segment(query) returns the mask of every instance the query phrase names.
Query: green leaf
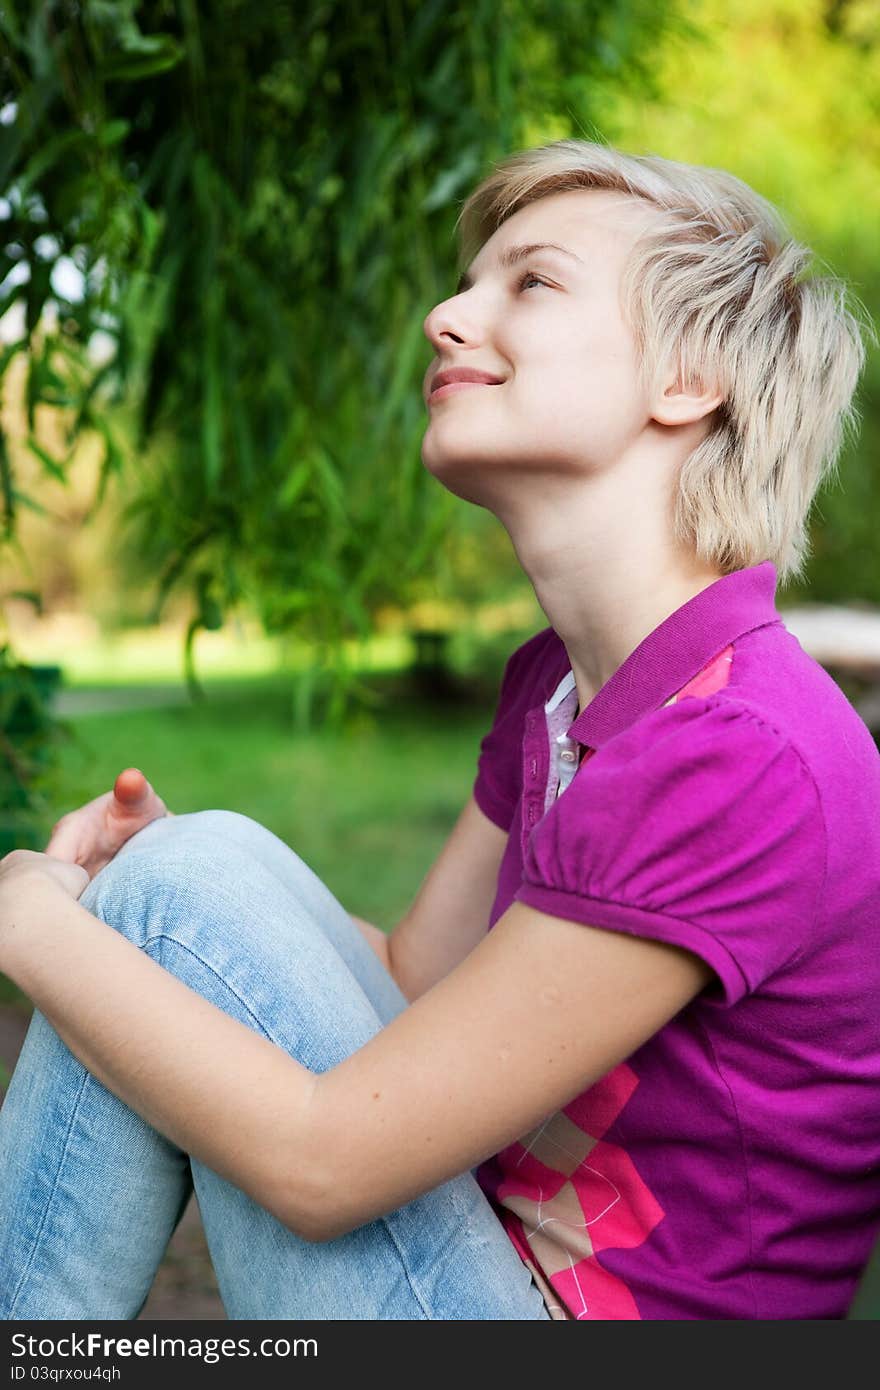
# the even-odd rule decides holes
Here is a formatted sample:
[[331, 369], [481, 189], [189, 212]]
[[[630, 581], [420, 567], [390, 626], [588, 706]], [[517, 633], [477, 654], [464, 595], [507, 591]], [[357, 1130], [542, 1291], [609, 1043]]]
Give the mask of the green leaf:
[[309, 452], [309, 458], [314, 474], [321, 482], [323, 486], [322, 500], [326, 503], [335, 523], [342, 524], [347, 521], [347, 509], [345, 491], [341, 478], [328, 452], [320, 445], [315, 445]]
[[210, 631], [220, 630], [223, 626], [223, 614], [222, 609], [216, 601], [209, 598], [204, 603], [199, 615], [201, 626]]
[[44, 612], [42, 597], [39, 592], [24, 590], [14, 590], [5, 595], [9, 599], [15, 599], [31, 603], [35, 608], [38, 615], [42, 616]]
[[147, 39], [141, 47], [146, 51], [129, 53], [103, 65], [100, 70], [101, 76], [105, 81], [129, 81], [155, 76], [177, 66], [184, 59], [185, 53], [184, 47], [169, 35], [156, 35], [151, 39]]
[[205, 361], [204, 401], [202, 427], [202, 438], [205, 482], [207, 496], [212, 496], [216, 492], [222, 469], [222, 416], [223, 408], [220, 378], [214, 362]]
[[223, 613], [220, 605], [212, 593], [211, 588], [214, 582], [214, 577], [210, 572], [203, 570], [196, 575], [196, 591], [199, 608], [198, 619], [199, 626], [208, 630], [219, 630], [223, 625]]
[[69, 487], [69, 479], [63, 463], [55, 458], [31, 436], [27, 439], [27, 448], [42, 463], [45, 470], [65, 487]]
[[74, 149], [78, 146], [86, 146], [90, 139], [83, 130], [72, 130], [59, 133], [45, 143], [27, 164], [19, 177], [19, 185], [23, 192], [40, 182], [43, 176]]
[[287, 510], [292, 508], [310, 482], [312, 474], [312, 467], [309, 459], [305, 458], [295, 465], [281, 489], [278, 496], [278, 503], [280, 508]]
[[90, 514], [94, 513], [101, 505], [104, 499], [109, 478], [113, 474], [120, 475], [123, 469], [124, 461], [122, 453], [110, 428], [105, 419], [98, 417], [95, 424], [103, 439], [105, 447], [95, 497], [90, 509]]
[[14, 487], [13, 486], [12, 495], [14, 507], [20, 506], [41, 516], [46, 517], [49, 515], [49, 510], [36, 500], [36, 499]]
[[0, 352], [0, 377], [1, 379], [11, 361], [16, 354], [27, 349], [29, 344], [27, 337], [7, 345]]
[[[21, 285], [14, 285], [7, 293], [0, 298], [0, 319], [5, 315], [15, 302], [24, 298], [24, 287]], [[5, 359], [9, 350], [7, 347], [1, 356]], [[19, 344], [13, 344], [13, 351], [18, 350]]]
[[123, 119], [117, 119], [103, 123], [99, 128], [97, 134], [97, 143], [103, 148], [108, 148], [122, 141], [127, 135], [131, 127], [130, 121]]
[[420, 204], [420, 210], [425, 213], [432, 212], [451, 203], [460, 190], [471, 183], [475, 178], [480, 166], [480, 153], [474, 146], [464, 150], [454, 165], [440, 172], [431, 188]]
[[5, 432], [0, 427], [0, 494], [3, 504], [4, 531], [7, 538], [11, 536], [15, 520], [15, 494], [12, 477], [11, 466], [7, 449]]
[[202, 625], [197, 616], [191, 620], [188, 626], [184, 641], [184, 671], [187, 684], [191, 697], [195, 701], [205, 700], [205, 691], [198, 679], [195, 667], [194, 650], [194, 644], [195, 638]]
[[57, 91], [58, 80], [56, 72], [50, 72], [33, 82], [16, 96], [17, 109], [15, 120], [9, 125], [0, 127], [0, 189], [8, 189], [16, 177], [16, 167], [23, 149], [34, 139], [49, 105]]

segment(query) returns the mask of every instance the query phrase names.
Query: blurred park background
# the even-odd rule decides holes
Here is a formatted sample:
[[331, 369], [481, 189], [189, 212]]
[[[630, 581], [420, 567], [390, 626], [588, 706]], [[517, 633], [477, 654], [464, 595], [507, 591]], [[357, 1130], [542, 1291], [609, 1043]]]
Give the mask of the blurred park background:
[[[505, 655], [546, 622], [494, 517], [445, 493], [420, 465], [425, 314], [456, 282], [454, 222], [466, 194], [497, 158], [523, 146], [572, 135], [734, 171], [775, 203], [824, 264], [848, 279], [869, 320], [880, 306], [880, 7], [862, 0], [395, 0], [276, 3], [272, 0], [6, 0], [0, 14], [0, 848], [42, 848], [59, 814], [108, 789], [124, 766], [138, 765], [176, 812], [223, 805], [258, 818], [298, 850], [352, 911], [391, 928], [408, 906], [468, 794]], [[780, 595], [782, 605], [834, 605], [872, 616], [880, 602], [879, 357], [872, 347], [860, 395], [861, 426], [814, 510], [811, 557], [803, 580]]]

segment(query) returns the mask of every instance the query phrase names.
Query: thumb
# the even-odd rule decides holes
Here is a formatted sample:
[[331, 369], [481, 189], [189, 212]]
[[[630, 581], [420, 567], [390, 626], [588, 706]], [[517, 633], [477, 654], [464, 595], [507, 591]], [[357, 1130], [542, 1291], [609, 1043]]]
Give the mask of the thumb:
[[54, 829], [43, 852], [56, 858], [73, 863], [77, 862], [81, 843], [81, 833], [77, 821], [72, 818], [63, 818]]
[[133, 811], [137, 809], [140, 803], [148, 797], [152, 789], [144, 774], [138, 769], [133, 767], [124, 770], [117, 777], [114, 784], [114, 795], [117, 802], [127, 811]]

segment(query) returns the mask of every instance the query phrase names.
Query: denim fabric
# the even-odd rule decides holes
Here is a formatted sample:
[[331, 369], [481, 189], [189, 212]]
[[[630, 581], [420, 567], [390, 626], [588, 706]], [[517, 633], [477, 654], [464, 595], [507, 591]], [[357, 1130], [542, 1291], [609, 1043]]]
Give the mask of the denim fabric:
[[[0, 1115], [0, 1318], [11, 1319], [135, 1319], [194, 1186], [224, 1308], [229, 1319], [544, 1319], [549, 1316], [538, 1290], [470, 1171], [402, 1207], [331, 1242], [307, 1243], [229, 1183], [165, 1139], [85, 1071], [44, 1018], [35, 1012]], [[153, 821], [85, 889], [82, 904], [193, 989], [318, 1072], [329, 1069], [362, 1045], [406, 1006], [406, 1000], [338, 901], [293, 851], [263, 827], [236, 812], [210, 811]]]

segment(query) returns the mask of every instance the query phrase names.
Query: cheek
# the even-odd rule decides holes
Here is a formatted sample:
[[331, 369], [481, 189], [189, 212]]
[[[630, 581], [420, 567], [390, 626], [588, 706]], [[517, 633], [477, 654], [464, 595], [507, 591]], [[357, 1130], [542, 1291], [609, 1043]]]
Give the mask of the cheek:
[[645, 425], [645, 406], [634, 349], [630, 342], [609, 331], [592, 334], [587, 344], [582, 331], [567, 343], [557, 343], [553, 355], [548, 354], [539, 370], [524, 369], [515, 382], [510, 399], [511, 420], [524, 447], [561, 457], [612, 457], [625, 450]]
[[572, 342], [566, 355], [559, 353], [566, 365], [561, 375], [570, 389], [575, 400], [589, 401], [594, 408], [603, 411], [612, 410], [641, 410], [643, 393], [638, 356], [635, 343], [629, 334], [615, 324], [610, 325], [591, 334], [587, 343], [580, 334], [579, 351]]

